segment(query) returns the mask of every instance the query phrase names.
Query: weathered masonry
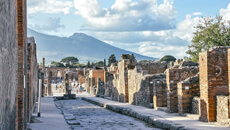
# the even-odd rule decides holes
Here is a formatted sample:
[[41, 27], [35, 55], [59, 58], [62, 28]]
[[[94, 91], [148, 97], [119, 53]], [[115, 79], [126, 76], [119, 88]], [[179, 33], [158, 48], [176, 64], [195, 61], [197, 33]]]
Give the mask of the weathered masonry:
[[35, 103], [37, 99], [38, 71], [36, 50], [36, 46], [34, 38], [27, 38], [27, 22], [26, 15], [27, 17], [26, 6], [26, 0], [6, 0], [4, 1], [0, 1], [0, 50], [0, 100], [0, 129], [6, 130], [11, 129], [21, 130], [26, 129], [26, 123], [30, 121], [31, 114], [34, 108]]

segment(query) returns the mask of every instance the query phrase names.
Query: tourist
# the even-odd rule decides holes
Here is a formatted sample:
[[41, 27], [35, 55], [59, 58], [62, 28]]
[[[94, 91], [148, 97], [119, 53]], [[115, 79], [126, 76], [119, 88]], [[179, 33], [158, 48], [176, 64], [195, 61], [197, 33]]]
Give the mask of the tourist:
[[82, 85], [80, 85], [80, 93], [82, 93]]
[[79, 84], [77, 84], [76, 87], [76, 93], [78, 93], [79, 89]]

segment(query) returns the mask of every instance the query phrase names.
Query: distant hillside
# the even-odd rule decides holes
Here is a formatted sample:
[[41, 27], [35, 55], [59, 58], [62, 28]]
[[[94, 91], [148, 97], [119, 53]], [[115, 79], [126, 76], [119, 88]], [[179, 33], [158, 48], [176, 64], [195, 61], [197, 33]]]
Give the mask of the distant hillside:
[[116, 58], [120, 61], [122, 53], [123, 54], [129, 54], [133, 53], [135, 56], [137, 60], [154, 60], [155, 58], [145, 56], [128, 51], [112, 46], [101, 41], [97, 39], [87, 35], [83, 33], [76, 33], [69, 37], [61, 37], [48, 35], [37, 32], [30, 29], [28, 29], [28, 36], [34, 36], [37, 44], [37, 50], [38, 58], [39, 62], [41, 62], [43, 57], [47, 58], [46, 59], [46, 63], [50, 63], [52, 61], [59, 61], [63, 58], [65, 57], [72, 56], [76, 57], [81, 61], [79, 62], [85, 63], [88, 61], [94, 62], [99, 61], [103, 61], [104, 58], [108, 59], [108, 58], [111, 54], [115, 54]]

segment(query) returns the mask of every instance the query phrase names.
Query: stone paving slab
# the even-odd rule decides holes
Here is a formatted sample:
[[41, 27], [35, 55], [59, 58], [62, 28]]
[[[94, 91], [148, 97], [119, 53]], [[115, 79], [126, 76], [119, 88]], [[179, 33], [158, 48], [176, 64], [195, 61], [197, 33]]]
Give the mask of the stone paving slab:
[[167, 113], [163, 111], [156, 110], [147, 108], [146, 107], [131, 105], [127, 103], [122, 103], [101, 98], [97, 97], [82, 97], [82, 99], [89, 102], [94, 104], [122, 114], [130, 116], [144, 121], [148, 123], [156, 126], [160, 128], [174, 130], [223, 130], [229, 130], [230, 128], [230, 127], [227, 127], [219, 125], [215, 123], [211, 123], [203, 122], [185, 117], [179, 116], [178, 113]]

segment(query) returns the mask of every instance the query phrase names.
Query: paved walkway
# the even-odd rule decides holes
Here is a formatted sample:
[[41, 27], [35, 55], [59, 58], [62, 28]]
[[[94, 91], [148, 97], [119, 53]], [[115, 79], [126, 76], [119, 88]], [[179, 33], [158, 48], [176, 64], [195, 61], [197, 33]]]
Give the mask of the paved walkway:
[[183, 128], [186, 129], [190, 129], [209, 130], [229, 130], [230, 128], [230, 127], [227, 127], [221, 126], [215, 123], [209, 123], [203, 122], [185, 117], [180, 116], [176, 113], [167, 113], [162, 111], [150, 109], [145, 107], [127, 104], [128, 103], [122, 103], [105, 99], [104, 98], [92, 97], [83, 97], [83, 100], [93, 103], [102, 107], [104, 107], [113, 111], [137, 118], [143, 120], [160, 128], [175, 129]]
[[33, 119], [34, 123], [32, 123], [28, 124], [28, 127], [33, 130], [69, 130], [70, 128], [70, 127], [66, 122], [60, 110], [56, 108], [55, 104], [54, 103], [54, 99], [51, 97], [45, 97], [41, 99], [41, 117], [36, 117], [37, 115], [37, 113], [33, 113]]

